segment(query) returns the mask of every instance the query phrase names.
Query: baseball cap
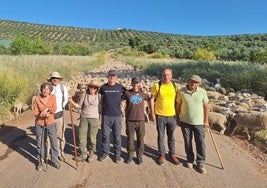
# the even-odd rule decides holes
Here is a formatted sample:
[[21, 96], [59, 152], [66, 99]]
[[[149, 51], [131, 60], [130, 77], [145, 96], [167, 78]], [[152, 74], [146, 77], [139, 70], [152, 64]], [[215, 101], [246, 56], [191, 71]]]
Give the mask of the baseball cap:
[[133, 77], [132, 79], [132, 83], [139, 83], [140, 81], [140, 79], [136, 77]]
[[111, 70], [108, 72], [108, 76], [117, 76], [117, 72], [115, 70]]

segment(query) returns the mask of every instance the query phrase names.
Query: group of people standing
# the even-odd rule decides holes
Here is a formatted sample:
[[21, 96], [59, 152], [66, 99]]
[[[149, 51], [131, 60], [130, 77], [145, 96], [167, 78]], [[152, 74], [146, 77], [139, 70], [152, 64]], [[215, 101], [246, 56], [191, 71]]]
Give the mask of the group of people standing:
[[[132, 87], [129, 91], [122, 85], [117, 82], [117, 73], [114, 69], [108, 72], [108, 82], [101, 86], [96, 80], [91, 80], [86, 91], [82, 94], [78, 103], [69, 98], [66, 90], [59, 95], [54, 90], [60, 90], [60, 86], [54, 83], [54, 78], [59, 81], [63, 78], [56, 72], [52, 73], [48, 82], [41, 85], [41, 94], [36, 99], [34, 110], [36, 118], [37, 148], [38, 170], [42, 168], [42, 164], [45, 158], [45, 150], [42, 143], [44, 129], [46, 128], [51, 142], [51, 160], [54, 167], [61, 168], [58, 159], [64, 160], [63, 144], [65, 140], [64, 137], [64, 122], [59, 120], [54, 117], [58, 112], [63, 111], [64, 105], [68, 102], [75, 107], [81, 109], [80, 115], [79, 136], [79, 144], [80, 154], [77, 160], [92, 162], [96, 154], [96, 138], [99, 124], [101, 124], [102, 139], [101, 146], [101, 154], [98, 159], [104, 162], [110, 155], [110, 135], [113, 134], [114, 158], [115, 163], [121, 162], [121, 152], [122, 142], [121, 138], [122, 120], [121, 101], [126, 100], [125, 116], [126, 120], [127, 150], [128, 156], [125, 162], [129, 165], [134, 159], [134, 153], [136, 152], [136, 163], [142, 165], [145, 145], [144, 141], [145, 131], [145, 125], [144, 102], [147, 101], [150, 107], [152, 121], [156, 122], [158, 151], [158, 164], [163, 165], [165, 161], [166, 157], [165, 147], [164, 143], [166, 130], [169, 153], [169, 157], [172, 163], [176, 165], [181, 164], [175, 152], [175, 138], [174, 134], [177, 125], [180, 126], [183, 134], [185, 151], [187, 158], [186, 167], [192, 168], [195, 161], [197, 170], [201, 173], [207, 173], [204, 166], [206, 157], [205, 138], [205, 134], [204, 127], [209, 126], [208, 121], [208, 99], [205, 89], [198, 87], [202, 79], [197, 75], [193, 75], [189, 78], [186, 86], [180, 89], [176, 83], [172, 81], [172, 70], [169, 68], [164, 68], [161, 73], [161, 77], [160, 81], [154, 83], [151, 92], [151, 96], [141, 90], [140, 85], [140, 79], [134, 76], [131, 81]], [[192, 141], [194, 135], [196, 146], [196, 160], [193, 150]], [[63, 125], [58, 134], [57, 124]], [[135, 134], [137, 139], [136, 150], [134, 142]], [[58, 137], [59, 142], [56, 141]]]

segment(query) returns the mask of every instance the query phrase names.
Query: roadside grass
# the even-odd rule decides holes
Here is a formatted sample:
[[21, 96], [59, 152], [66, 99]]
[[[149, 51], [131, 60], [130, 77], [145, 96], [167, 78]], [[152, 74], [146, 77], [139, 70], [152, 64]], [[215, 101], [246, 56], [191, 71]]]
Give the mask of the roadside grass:
[[50, 74], [54, 71], [58, 71], [64, 78], [64, 80], [68, 80], [79, 72], [86, 72], [90, 70], [103, 63], [103, 59], [104, 53], [101, 53], [90, 56], [50, 56], [30, 55], [14, 56], [4, 55], [0, 56], [0, 120], [4, 118], [8, 111], [10, 111], [13, 104], [16, 100], [29, 104], [31, 104], [31, 98], [36, 92], [39, 88], [40, 84], [46, 81]]

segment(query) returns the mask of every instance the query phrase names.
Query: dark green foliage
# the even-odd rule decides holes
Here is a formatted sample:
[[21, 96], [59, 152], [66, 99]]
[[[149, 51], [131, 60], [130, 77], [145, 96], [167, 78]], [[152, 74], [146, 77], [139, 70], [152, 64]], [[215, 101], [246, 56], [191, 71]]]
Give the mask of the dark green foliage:
[[30, 54], [31, 54], [33, 50], [32, 51], [33, 44], [29, 37], [25, 36], [27, 35], [22, 34], [18, 34], [13, 40], [10, 46], [10, 47], [12, 54], [16, 55], [20, 55], [25, 54], [23, 55]]
[[[237, 91], [243, 89], [251, 89], [255, 91], [263, 91], [267, 96], [267, 69], [266, 65], [254, 64], [256, 65], [251, 65], [248, 63], [220, 62], [212, 63], [205, 61], [192, 62], [185, 62], [175, 63], [168, 65], [173, 71], [173, 78], [183, 78], [182, 82], [187, 82], [187, 80], [191, 74], [197, 74], [206, 79], [215, 83], [216, 78], [220, 78], [221, 84], [224, 88], [229, 88], [232, 90]], [[160, 70], [167, 66], [162, 63], [160, 64], [154, 63], [150, 64], [145, 71], [148, 74], [156, 76], [160, 75]], [[230, 89], [228, 89], [229, 93]]]
[[[134, 49], [149, 53], [160, 53], [169, 55], [171, 57], [186, 59], [192, 59], [197, 49], [209, 49], [215, 56], [217, 60], [223, 60], [244, 61], [260, 63], [266, 63], [267, 33], [263, 34], [246, 34], [227, 36], [194, 36], [186, 35], [170, 34], [146, 31], [140, 31], [128, 29], [102, 30], [83, 28], [33, 24], [25, 22], [17, 22], [4, 20], [0, 20], [0, 39], [14, 41], [15, 36], [23, 33], [33, 41], [39, 36], [42, 38], [43, 42], [49, 44], [49, 49], [51, 49], [51, 54], [63, 54], [63, 50], [59, 44], [71, 43], [77, 45], [90, 45], [90, 52], [96, 52], [104, 50], [108, 50], [130, 46]], [[72, 48], [64, 47], [64, 54], [87, 54], [84, 50], [77, 49], [77, 51]], [[20, 50], [14, 50], [13, 54], [19, 54]]]
[[266, 50], [255, 52], [252, 57], [252, 60], [254, 63], [267, 64], [267, 48]]

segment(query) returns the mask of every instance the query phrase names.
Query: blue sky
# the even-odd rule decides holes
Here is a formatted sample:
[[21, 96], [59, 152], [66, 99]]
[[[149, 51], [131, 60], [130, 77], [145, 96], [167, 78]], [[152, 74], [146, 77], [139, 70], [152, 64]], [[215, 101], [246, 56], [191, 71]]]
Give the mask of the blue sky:
[[267, 0], [132, 0], [134, 1], [126, 0], [53, 0], [7, 0], [1, 2], [0, 19], [6, 19], [16, 21], [22, 21], [34, 23], [62, 26], [84, 27], [94, 29], [109, 29], [122, 28], [146, 31], [151, 31], [176, 34], [181, 34], [207, 36], [223, 35], [267, 33]]

